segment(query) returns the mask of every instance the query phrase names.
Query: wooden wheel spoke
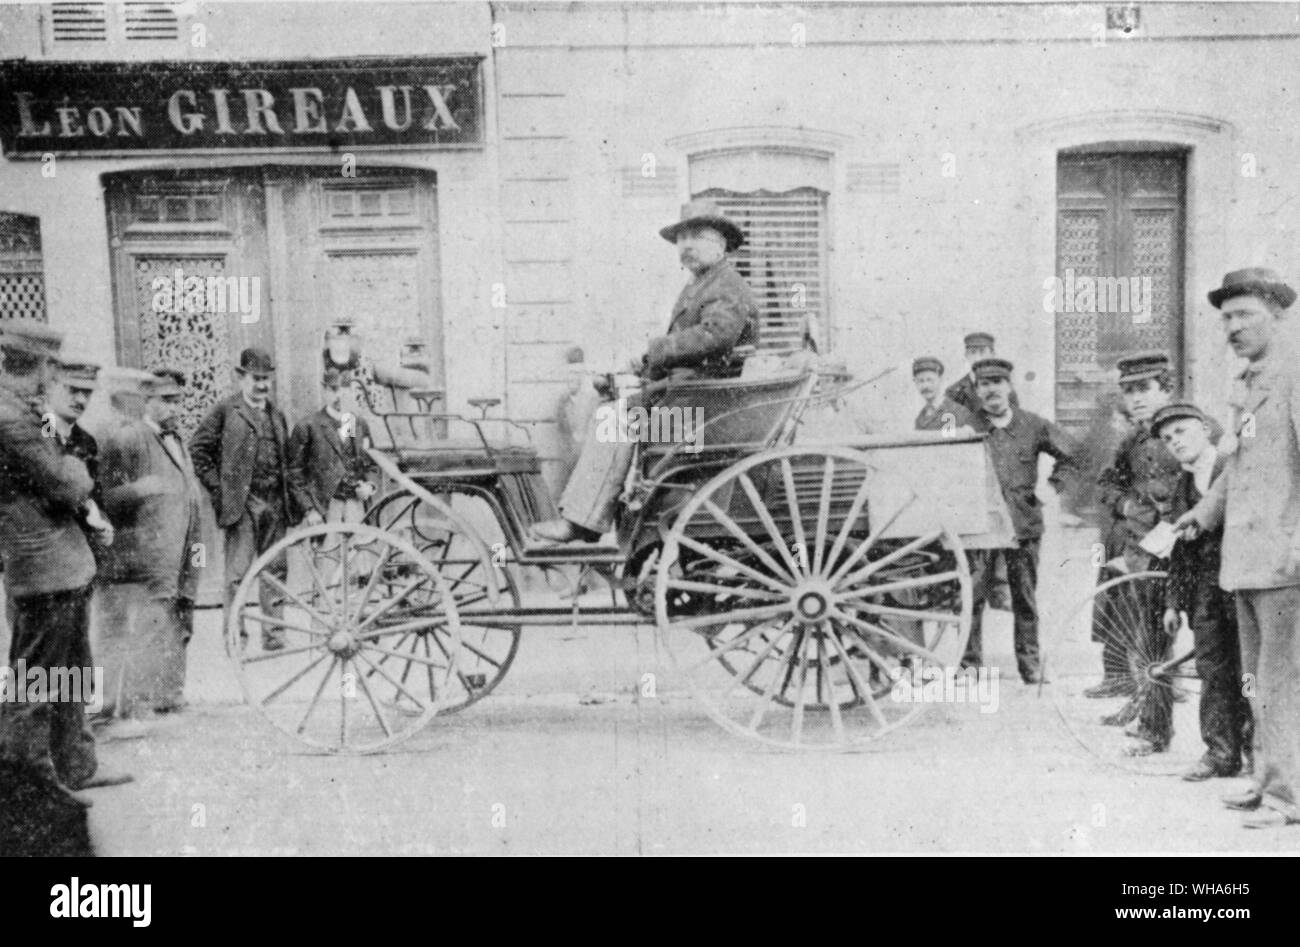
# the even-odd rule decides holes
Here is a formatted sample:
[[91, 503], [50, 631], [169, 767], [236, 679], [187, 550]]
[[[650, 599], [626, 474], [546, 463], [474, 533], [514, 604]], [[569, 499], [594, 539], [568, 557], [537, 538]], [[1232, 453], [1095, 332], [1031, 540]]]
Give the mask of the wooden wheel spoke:
[[786, 577], [793, 580], [797, 573], [790, 573], [776, 562], [771, 556], [753, 541], [727, 513], [710, 500], [705, 498], [702, 505], [714, 518], [721, 525], [735, 538], [739, 541], [775, 575]]
[[333, 596], [328, 586], [320, 572], [315, 560], [314, 550], [309, 548], [303, 558], [306, 563], [309, 573], [321, 599], [327, 604], [333, 617], [338, 618], [339, 616]]
[[808, 633], [803, 633], [798, 654], [798, 682], [791, 724], [791, 732], [793, 741], [796, 746], [801, 745], [802, 737], [808, 664], [806, 654], [808, 647], [813, 635]]
[[243, 663], [250, 664], [287, 657], [317, 650], [322, 647], [319, 643], [311, 644], [271, 651], [251, 656], [243, 656], [241, 659]]
[[842, 577], [854, 567], [856, 563], [866, 556], [898, 519], [918, 498], [917, 494], [912, 493], [905, 502], [896, 509], [882, 526], [873, 529], [867, 537], [841, 565], [835, 566], [829, 576], [829, 580], [833, 583], [839, 583]]
[[870, 483], [868, 473], [864, 470], [862, 479], [850, 508], [837, 532], [832, 547], [828, 553], [821, 574], [828, 574], [835, 566], [836, 560], [843, 551], [853, 529], [853, 525], [860, 516], [868, 498], [869, 488]]
[[319, 637], [328, 637], [331, 632], [318, 630], [273, 616], [247, 606], [240, 613], [242, 619], [251, 620], [263, 625], [270, 625]]
[[327, 618], [292, 591], [274, 575], [270, 572], [262, 571], [257, 578], [264, 583], [268, 583], [278, 592], [294, 602], [324, 627], [331, 627], [331, 620]]
[[401, 633], [419, 632], [428, 629], [446, 626], [447, 620], [445, 613], [438, 613], [432, 616], [428, 616], [366, 632], [357, 636], [360, 640], [367, 641], [376, 640], [385, 636]]
[[[748, 629], [727, 642], [715, 648], [711, 648], [707, 656], [683, 668], [685, 674], [692, 674], [707, 666], [713, 661], [746, 643], [766, 630], [771, 630], [771, 626], [766, 623], [759, 623]], [[794, 619], [789, 619], [782, 628], [787, 628], [793, 623]]]
[[928, 573], [918, 576], [875, 585], [859, 586], [840, 594], [840, 600], [845, 601], [941, 584], [960, 579], [961, 573], [955, 569], [941, 573]]
[[384, 568], [392, 555], [393, 547], [386, 545], [381, 556], [373, 568], [371, 575], [361, 595], [354, 612], [348, 616], [348, 622], [354, 622], [361, 616], [373, 593], [378, 584]]
[[834, 458], [828, 455], [825, 459], [822, 486], [817, 514], [815, 543], [810, 561], [811, 573], [820, 576], [822, 572], [826, 544], [834, 474]]
[[780, 593], [753, 589], [742, 586], [728, 586], [673, 577], [668, 580], [670, 587], [681, 590], [698, 592], [702, 594], [734, 597], [762, 601], [784, 601], [788, 597]]
[[400, 660], [414, 661], [420, 663], [434, 666], [440, 669], [446, 669], [445, 666], [438, 664], [431, 659], [422, 658], [410, 652], [403, 653], [383, 648], [371, 643], [365, 643], [363, 650], [369, 650], [394, 657]]
[[746, 473], [740, 473], [737, 477], [754, 511], [759, 518], [781, 557], [787, 564], [791, 575], [801, 575], [804, 571], [799, 562], [793, 555], [753, 482]]
[[[832, 728], [836, 736], [836, 743], [843, 743], [845, 739], [845, 729], [839, 701], [834, 692], [834, 685], [830, 675], [829, 653], [825, 647], [824, 635], [817, 638], [817, 649], [819, 672], [824, 679], [826, 694], [826, 701], [830, 709]], [[833, 635], [833, 630], [827, 633]]]
[[764, 690], [759, 704], [753, 712], [748, 722], [748, 729], [756, 734], [767, 709], [774, 701], [777, 686], [784, 676], [788, 678], [788, 665], [792, 653], [800, 642], [800, 634], [793, 634], [782, 652], [770, 680]]
[[[915, 644], [884, 626], [862, 620], [841, 611], [836, 613], [836, 618], [851, 626], [858, 632], [863, 632], [883, 638], [893, 645], [939, 665], [943, 664], [938, 655], [922, 646]], [[861, 640], [863, 649], [870, 657], [873, 653], [870, 644], [870, 639], [859, 633], [855, 635]], [[883, 663], [872, 656], [872, 660], [886, 667]]]
[[713, 547], [685, 535], [677, 537], [680, 544], [710, 559], [736, 571], [746, 575], [763, 585], [779, 593], [784, 593], [788, 592], [788, 586], [781, 583], [777, 580], [764, 575], [760, 572]]
[[264, 707], [271, 703], [309, 673], [313, 668], [326, 658], [330, 656], [330, 652], [323, 652], [320, 655], [271, 692], [260, 699], [259, 704]]
[[881, 569], [928, 545], [932, 544], [943, 536], [942, 530], [936, 530], [911, 540], [877, 560], [870, 562], [862, 568], [845, 577], [840, 578], [836, 584], [841, 585], [854, 586], [877, 572]]
[[413, 580], [400, 592], [398, 596], [385, 603], [360, 622], [355, 630], [357, 634], [363, 632], [376, 621], [406, 599], [417, 589], [430, 581], [431, 577], [426, 574], [422, 574]]
[[[447, 660], [449, 669], [457, 664], [441, 641], [434, 635], [434, 642]], [[474, 689], [467, 677], [458, 667], [455, 667], [455, 672], [461, 684], [465, 689], [467, 693], [472, 693]], [[429, 642], [426, 637], [425, 644], [426, 653], [431, 654]], [[462, 640], [462, 647], [466, 647], [467, 643]]]
[[793, 477], [793, 470], [789, 458], [781, 458], [782, 481], [786, 496], [787, 507], [790, 513], [795, 540], [806, 552], [807, 546], [797, 489]]
[[377, 719], [384, 733], [385, 737], [392, 737], [392, 731], [373, 694], [366, 679], [369, 673], [358, 675], [358, 680]]
[[730, 688], [725, 692], [724, 697], [729, 696], [738, 687], [747, 685], [762, 664], [776, 648], [794, 623], [793, 618], [783, 624], [767, 642], [764, 648], [756, 654], [743, 671], [735, 675]]
[[[414, 703], [422, 714], [426, 711], [425, 705], [413, 694], [400, 683], [392, 678], [385, 670], [375, 663], [363, 651], [358, 652], [358, 656], [368, 664], [398, 692], [405, 696]], [[406, 657], [403, 655], [396, 655], [400, 658]]]
[[788, 605], [772, 605], [710, 615], [694, 616], [678, 619], [671, 622], [672, 627], [678, 629], [690, 629], [713, 626], [724, 626], [730, 623], [772, 618], [789, 611]]
[[[888, 722], [877, 702], [868, 681], [864, 679], [838, 635], [833, 634], [831, 639], [838, 652], [845, 667], [854, 691], [865, 703], [870, 714], [882, 728], [888, 727]], [[871, 661], [884, 671], [886, 666], [883, 660], [864, 643], [861, 647]]]
[[337, 655], [331, 655], [332, 659], [315, 692], [304, 715], [298, 725], [296, 732], [302, 734], [321, 696], [338, 660]]
[[916, 610], [879, 604], [863, 600], [854, 600], [851, 606], [854, 610], [863, 611], [877, 615], [890, 616], [919, 621], [931, 621], [948, 624], [954, 624], [961, 622], [961, 615], [953, 612], [941, 612], [925, 610]]

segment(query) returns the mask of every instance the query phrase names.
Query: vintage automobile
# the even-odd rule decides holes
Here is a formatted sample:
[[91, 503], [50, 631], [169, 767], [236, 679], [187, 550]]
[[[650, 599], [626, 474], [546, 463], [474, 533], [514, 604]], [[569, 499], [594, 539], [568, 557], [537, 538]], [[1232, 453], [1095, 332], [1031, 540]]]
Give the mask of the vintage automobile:
[[[525, 626], [654, 624], [678, 682], [686, 682], [706, 712], [729, 731], [773, 746], [844, 750], [888, 733], [918, 715], [924, 703], [899, 699], [899, 682], [958, 664], [969, 633], [972, 595], [966, 550], [1011, 545], [1010, 519], [980, 436], [955, 430], [896, 437], [855, 435], [819, 442], [806, 422], [811, 409], [842, 403], [854, 386], [833, 372], [779, 367], [770, 374], [672, 384], [656, 407], [696, 411], [702, 422], [689, 443], [637, 442], [613, 540], [548, 546], [529, 539], [530, 525], [558, 515], [523, 425], [486, 416], [496, 399], [474, 399], [482, 418], [425, 411], [384, 414], [390, 448], [371, 451], [387, 483], [363, 524], [328, 524], [294, 531], [260, 557], [244, 578], [227, 621], [227, 646], [249, 702], [295, 739], [330, 752], [371, 752], [410, 736], [438, 714], [460, 710], [491, 693], [509, 671]], [[264, 626], [283, 629], [288, 646], [275, 652], [256, 648]], [[567, 581], [568, 595], [547, 591], [547, 582], [521, 580], [527, 571]], [[288, 579], [279, 579], [270, 565], [279, 555], [289, 558]], [[523, 601], [525, 587], [541, 589], [532, 605]]]

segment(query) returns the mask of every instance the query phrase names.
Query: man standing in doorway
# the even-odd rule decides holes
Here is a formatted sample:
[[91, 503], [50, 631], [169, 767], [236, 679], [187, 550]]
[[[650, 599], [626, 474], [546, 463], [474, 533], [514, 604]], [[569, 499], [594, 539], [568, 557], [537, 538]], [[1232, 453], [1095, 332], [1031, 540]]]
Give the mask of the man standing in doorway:
[[1253, 828], [1271, 828], [1300, 823], [1297, 791], [1300, 786], [1300, 375], [1295, 348], [1283, 342], [1284, 316], [1298, 294], [1272, 270], [1260, 267], [1226, 273], [1221, 286], [1207, 294], [1211, 304], [1219, 309], [1233, 354], [1248, 360], [1234, 391], [1232, 428], [1236, 440], [1225, 469], [1196, 506], [1177, 520], [1175, 526], [1187, 540], [1224, 525], [1219, 586], [1234, 594], [1242, 653], [1243, 685], [1255, 719], [1255, 770], [1250, 790], [1223, 799], [1229, 808], [1248, 810], [1243, 825]]
[[[271, 382], [276, 367], [270, 353], [255, 347], [243, 350], [237, 370], [238, 391], [213, 407], [192, 438], [190, 450], [195, 475], [211, 497], [218, 525], [224, 530], [225, 602], [227, 619], [239, 585], [254, 561], [285, 535], [288, 525], [295, 520], [288, 482], [288, 426], [282, 411], [270, 400]], [[262, 648], [277, 651], [284, 647], [284, 630], [263, 625]], [[259, 590], [264, 611], [275, 616], [279, 611], [269, 588]], [[287, 561], [282, 557], [272, 565], [272, 573], [283, 582], [287, 576]]]

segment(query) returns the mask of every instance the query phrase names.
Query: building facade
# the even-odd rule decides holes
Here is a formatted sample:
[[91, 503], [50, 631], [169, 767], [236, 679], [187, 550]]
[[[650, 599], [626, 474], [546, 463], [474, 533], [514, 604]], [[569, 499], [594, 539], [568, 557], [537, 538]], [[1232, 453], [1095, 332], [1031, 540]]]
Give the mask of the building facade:
[[[312, 407], [324, 329], [352, 316], [377, 362], [424, 365], [454, 411], [472, 397], [503, 397], [503, 412], [530, 423], [546, 457], [557, 456], [556, 415], [575, 344], [593, 369], [619, 367], [662, 330], [685, 275], [658, 232], [690, 197], [714, 197], [751, 235], [739, 262], [761, 301], [765, 347], [816, 345], [860, 375], [882, 375], [865, 396], [864, 412], [879, 430], [906, 430], [917, 409], [907, 366], [915, 355], [938, 355], [958, 375], [963, 334], [985, 328], [1016, 365], [1021, 402], [1082, 432], [1104, 408], [1120, 354], [1157, 347], [1174, 355], [1180, 390], [1222, 415], [1232, 362], [1205, 294], [1228, 269], [1264, 264], [1297, 278], [1300, 181], [1297, 177], [1300, 38], [1296, 4], [981, 4], [77, 3], [1, 6], [0, 318], [43, 318], [122, 365], [178, 363], [198, 380], [189, 408], [195, 414], [226, 385], [233, 351], [258, 341], [282, 360], [279, 397], [297, 414]], [[154, 280], [175, 274], [258, 277], [258, 314], [158, 304]]]

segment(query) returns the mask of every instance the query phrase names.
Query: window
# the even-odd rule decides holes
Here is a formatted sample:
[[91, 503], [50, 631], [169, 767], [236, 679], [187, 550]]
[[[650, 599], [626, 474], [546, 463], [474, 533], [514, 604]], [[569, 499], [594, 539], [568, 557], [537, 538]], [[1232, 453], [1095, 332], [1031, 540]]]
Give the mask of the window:
[[760, 349], [786, 351], [802, 347], [807, 339], [823, 351], [825, 346], [825, 251], [824, 244], [826, 195], [812, 188], [801, 188], [777, 194], [762, 190], [748, 193], [714, 190], [696, 196], [716, 201], [727, 216], [736, 222], [746, 234], [746, 243], [732, 257], [738, 271], [751, 283], [760, 311]]
[[827, 266], [827, 209], [831, 180], [829, 154], [793, 148], [740, 147], [702, 153], [690, 157], [690, 180], [692, 196], [713, 201], [745, 231], [746, 242], [732, 257], [738, 271], [750, 282], [760, 309], [760, 350], [789, 351], [810, 343], [825, 353], [829, 345]]
[[16, 214], [0, 213], [0, 322], [19, 320], [46, 322], [46, 302], [40, 238], [39, 218]]

